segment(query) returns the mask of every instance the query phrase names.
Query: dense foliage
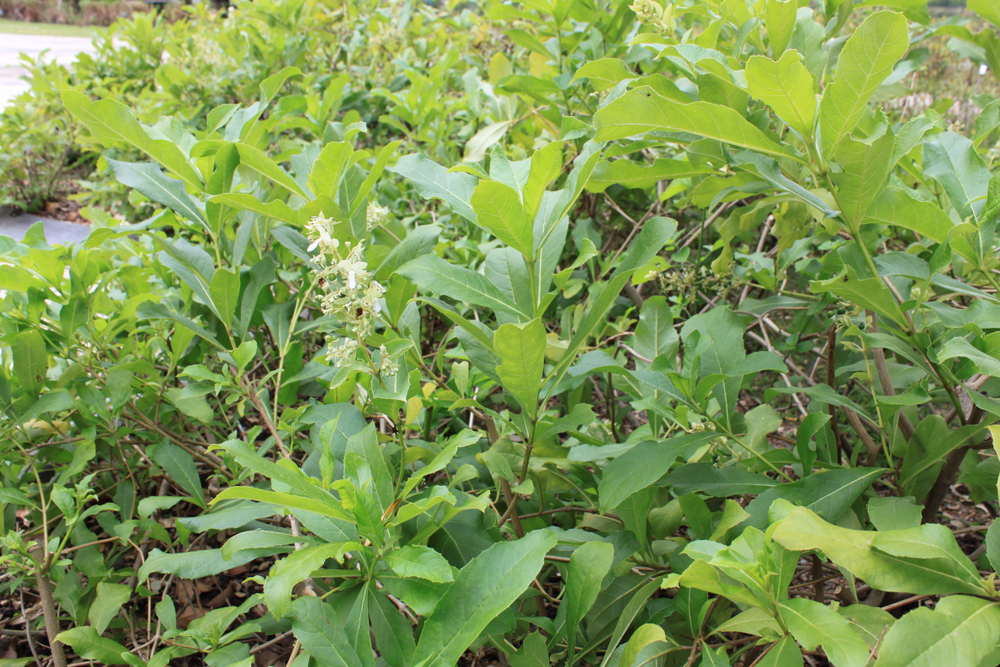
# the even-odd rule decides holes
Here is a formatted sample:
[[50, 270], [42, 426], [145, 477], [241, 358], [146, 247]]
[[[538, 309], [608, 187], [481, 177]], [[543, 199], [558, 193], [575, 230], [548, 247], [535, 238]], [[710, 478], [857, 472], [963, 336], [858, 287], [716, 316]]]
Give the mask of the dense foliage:
[[4, 132], [38, 150], [5, 153], [22, 204], [51, 197], [62, 172], [76, 168], [92, 232], [83, 245], [51, 248], [38, 225], [20, 242], [0, 237], [3, 593], [28, 623], [7, 666], [41, 662], [145, 665], [444, 666], [493, 659], [514, 667], [680, 665], [887, 667], [940, 664], [985, 667], [1000, 663], [1000, 528], [993, 526], [1000, 474], [1000, 301], [995, 231], [1000, 210], [1000, 102], [986, 94], [971, 99], [958, 119], [941, 99], [922, 110], [896, 103], [939, 44], [1000, 72], [1000, 14], [991, 0], [968, 0], [981, 20], [932, 22], [923, 1], [694, 0], [662, 5], [652, 0], [536, 0], [507, 4], [255, 0], [218, 16], [199, 6], [171, 25], [145, 15], [115, 24], [73, 68], [33, 66], [33, 92], [4, 114]]

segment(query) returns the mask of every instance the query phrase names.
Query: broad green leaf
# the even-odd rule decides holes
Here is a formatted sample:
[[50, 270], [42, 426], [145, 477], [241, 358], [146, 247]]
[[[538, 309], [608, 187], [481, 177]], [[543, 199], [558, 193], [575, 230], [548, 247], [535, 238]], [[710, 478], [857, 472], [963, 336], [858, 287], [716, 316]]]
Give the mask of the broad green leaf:
[[970, 361], [978, 372], [989, 375], [1000, 375], [1000, 360], [974, 347], [966, 338], [956, 337], [946, 341], [937, 352], [937, 358], [941, 361], [956, 358]]
[[118, 101], [111, 99], [105, 99], [95, 103], [85, 94], [77, 90], [65, 89], [61, 93], [64, 106], [83, 123], [105, 147], [111, 147], [120, 142], [136, 148], [172, 171], [188, 186], [197, 191], [202, 190], [201, 176], [178, 146], [170, 141], [152, 139], [139, 124], [130, 110]]
[[804, 661], [801, 651], [794, 640], [791, 636], [787, 636], [770, 646], [757, 662], [756, 667], [803, 667]]
[[779, 604], [780, 616], [798, 643], [807, 650], [815, 650], [820, 644], [834, 667], [864, 667], [868, 664], [869, 650], [865, 643], [851, 628], [848, 621], [823, 604], [804, 598], [795, 598]]
[[240, 314], [238, 331], [241, 338], [245, 336], [250, 326], [257, 308], [257, 303], [261, 291], [274, 282], [275, 276], [276, 263], [271, 256], [266, 255], [251, 268], [249, 282], [244, 292], [240, 307]]
[[[358, 490], [375, 500], [380, 513], [385, 512], [392, 504], [394, 499], [393, 488], [393, 477], [377, 439], [375, 424], [370, 424], [362, 430], [348, 437], [345, 456], [345, 474], [357, 484]], [[358, 461], [363, 462], [363, 468], [355, 469], [353, 465], [347, 463], [346, 456], [352, 453], [358, 457]]]
[[876, 277], [860, 279], [854, 267], [847, 265], [845, 269], [845, 273], [832, 279], [810, 282], [810, 290], [814, 293], [831, 293], [845, 300], [871, 310], [884, 317], [890, 319], [903, 329], [909, 328], [909, 324], [895, 297], [887, 287], [881, 278]]
[[31, 394], [38, 395], [45, 382], [48, 364], [45, 341], [41, 333], [36, 328], [17, 334], [13, 343], [12, 350], [14, 375], [21, 387]]
[[538, 398], [544, 367], [544, 357], [546, 345], [546, 336], [545, 327], [539, 317], [524, 325], [505, 324], [498, 328], [494, 336], [494, 349], [501, 361], [501, 365], [497, 367], [497, 373], [503, 384], [504, 389], [516, 399], [533, 423], [537, 417]]
[[605, 58], [597, 60], [589, 61], [577, 70], [572, 81], [587, 77], [595, 91], [602, 92], [612, 88], [622, 81], [636, 77], [636, 75], [629, 71], [622, 60], [615, 58]]
[[619, 643], [639, 613], [645, 608], [652, 593], [662, 585], [662, 578], [654, 578], [637, 590], [618, 617], [602, 662], [600, 667], [606, 667]]
[[[781, 119], [807, 139], [812, 136], [816, 117], [817, 103], [815, 92], [815, 82], [809, 71], [802, 63], [801, 55], [795, 51], [786, 51], [777, 62], [765, 56], [753, 56], [748, 60], [745, 71], [748, 90], [751, 95], [763, 101], [770, 106]], [[772, 0], [767, 5], [769, 11], [772, 4], [794, 6], [794, 2], [782, 3]]]
[[875, 497], [869, 500], [867, 507], [870, 520], [877, 530], [881, 531], [900, 530], [919, 526], [921, 522], [921, 507], [915, 503], [912, 497], [901, 498], [897, 497]]
[[229, 330], [233, 325], [233, 319], [239, 298], [240, 286], [240, 276], [236, 271], [220, 268], [214, 274], [210, 287], [210, 295], [221, 317], [220, 318], [224, 326]]
[[413, 637], [413, 629], [409, 622], [398, 608], [382, 593], [377, 593], [369, 587], [369, 594], [372, 599], [369, 605], [369, 613], [376, 647], [381, 657], [392, 667], [408, 667], [410, 658], [415, 651], [415, 643]]
[[906, 17], [913, 21], [925, 24], [930, 23], [931, 19], [928, 9], [928, 0], [866, 0], [856, 5], [858, 8], [869, 7], [886, 7], [902, 11]]
[[709, 463], [694, 463], [681, 466], [665, 477], [664, 483], [671, 486], [678, 496], [698, 491], [710, 497], [719, 498], [742, 495], [757, 495], [780, 483], [762, 474], [755, 473], [736, 467], [719, 468]]
[[[679, 347], [679, 337], [673, 325], [673, 316], [664, 296], [654, 296], [645, 300], [640, 311], [639, 322], [635, 328], [634, 348], [638, 353], [648, 359], [653, 360], [662, 355], [671, 358], [675, 356]], [[646, 363], [638, 360], [637, 364]]]
[[688, 177], [716, 173], [710, 167], [699, 165], [683, 160], [668, 158], [657, 158], [652, 164], [643, 165], [628, 159], [620, 159], [612, 161], [604, 160], [598, 162], [586, 186], [587, 192], [603, 192], [612, 185], [620, 185], [627, 188], [642, 189], [655, 185], [659, 181], [686, 178]]
[[188, 220], [198, 223], [205, 229], [209, 229], [208, 221], [199, 201], [187, 193], [184, 183], [163, 173], [158, 164], [150, 163], [135, 163], [123, 162], [109, 158], [104, 158], [119, 182], [136, 190], [150, 199], [171, 209]]
[[207, 508], [205, 503], [203, 487], [193, 457], [177, 445], [169, 441], [164, 441], [146, 449], [149, 456], [169, 475], [171, 479], [196, 500], [202, 508]]
[[651, 485], [667, 473], [673, 465], [677, 457], [695, 450], [715, 437], [714, 431], [681, 435], [664, 442], [651, 441], [637, 444], [620, 456], [614, 459], [604, 470], [599, 486], [599, 499], [601, 511], [604, 512], [619, 505], [631, 495]]
[[485, 126], [476, 133], [466, 144], [463, 156], [463, 162], [478, 162], [484, 159], [488, 151], [499, 143], [512, 125], [512, 120], [503, 120]]
[[939, 601], [933, 611], [927, 607], [919, 607], [903, 616], [889, 629], [879, 650], [876, 667], [937, 667], [941, 665], [958, 665], [979, 666], [982, 660], [992, 652], [1000, 639], [1000, 610], [994, 602], [963, 596], [951, 596]]
[[411, 181], [419, 194], [425, 198], [437, 198], [449, 204], [454, 211], [471, 222], [476, 222], [476, 215], [469, 203], [477, 183], [476, 177], [468, 174], [451, 172], [434, 162], [418, 154], [401, 157], [393, 167], [388, 167], [389, 171], [404, 177]]
[[537, 530], [516, 541], [498, 543], [487, 549], [465, 566], [437, 604], [433, 612], [426, 621], [411, 663], [411, 667], [426, 667], [455, 664], [466, 649], [498, 614], [511, 605], [524, 591], [537, 575], [543, 564], [545, 554], [557, 544], [556, 535], [549, 530]]
[[900, 14], [883, 10], [870, 15], [849, 38], [840, 54], [833, 82], [826, 87], [820, 104], [819, 123], [823, 146], [829, 156], [841, 140], [853, 131], [867, 108], [868, 103], [875, 91], [892, 71], [896, 63], [909, 48], [909, 33], [906, 19]]
[[0, 503], [5, 504], [12, 504], [26, 506], [33, 508], [37, 507], [35, 503], [26, 495], [21, 491], [17, 489], [9, 487], [0, 487]]
[[355, 667], [364, 664], [348, 640], [342, 620], [332, 606], [316, 597], [304, 596], [295, 600], [287, 611], [295, 637], [318, 664], [333, 667]]
[[173, 574], [183, 579], [198, 579], [219, 574], [240, 566], [258, 558], [271, 556], [284, 550], [275, 548], [263, 548], [243, 550], [228, 560], [224, 558], [220, 549], [213, 549], [175, 553], [166, 553], [154, 547], [138, 571], [138, 582], [143, 584], [151, 573]]
[[533, 237], [532, 222], [523, 208], [518, 193], [508, 186], [496, 181], [482, 180], [475, 189], [470, 200], [471, 205], [476, 214], [476, 222], [503, 242], [520, 252], [527, 259], [532, 259]]
[[989, 561], [995, 571], [1000, 571], [1000, 521], [994, 520], [991, 524], [986, 535], [986, 543], [987, 549], [986, 554]]
[[257, 148], [244, 144], [236, 144], [240, 157], [241, 165], [244, 166], [292, 193], [297, 195], [308, 201], [312, 200], [313, 196], [305, 190], [286, 172], [266, 154]]
[[440, 583], [454, 582], [454, 578], [451, 567], [445, 559], [437, 552], [426, 546], [409, 545], [393, 551], [385, 557], [385, 563], [399, 575], [403, 577], [425, 579], [429, 581]]
[[572, 554], [567, 569], [567, 576], [565, 592], [562, 604], [566, 606], [565, 618], [567, 643], [570, 654], [570, 663], [576, 650], [576, 638], [578, 626], [593, 605], [604, 586], [604, 579], [611, 569], [614, 562], [614, 546], [608, 543], [596, 541], [588, 541], [577, 547]]
[[211, 198], [211, 202], [230, 206], [238, 210], [252, 211], [268, 218], [279, 220], [288, 224], [297, 225], [298, 219], [296, 212], [284, 202], [277, 200], [265, 203], [253, 195], [242, 193], [218, 194]]
[[504, 298], [501, 292], [482, 274], [453, 265], [435, 255], [429, 254], [420, 256], [399, 268], [397, 272], [424, 289], [472, 304], [489, 308], [498, 313], [503, 313], [519, 319], [529, 320], [530, 314], [522, 312]]
[[837, 162], [843, 171], [831, 177], [836, 187], [835, 194], [839, 208], [850, 228], [856, 230], [863, 221], [870, 206], [881, 195], [892, 165], [891, 160], [894, 147], [894, 136], [888, 132], [870, 144], [848, 138], [841, 142], [835, 156]]
[[220, 550], [224, 559], [231, 559], [235, 555], [244, 550], [270, 547], [289, 546], [297, 543], [308, 542], [305, 537], [291, 535], [292, 533], [267, 531], [260, 529], [255, 529], [238, 533], [226, 541]]
[[861, 224], [882, 224], [911, 230], [940, 244], [948, 238], [948, 233], [955, 225], [951, 218], [938, 205], [913, 198], [906, 190], [891, 186], [885, 188], [876, 196], [866, 212]]
[[982, 586], [970, 581], [966, 574], [955, 569], [955, 564], [943, 559], [911, 558], [895, 556], [872, 548], [872, 532], [845, 529], [823, 521], [818, 515], [805, 507], [791, 510], [777, 525], [773, 533], [773, 539], [788, 549], [800, 551], [819, 548], [833, 561], [873, 587], [883, 591], [933, 595], [950, 593], [983, 594]]
[[537, 214], [547, 187], [558, 177], [562, 170], [563, 164], [562, 158], [563, 142], [552, 142], [533, 153], [527, 180], [524, 184], [522, 195], [525, 211], [533, 221]]
[[764, 22], [767, 30], [773, 57], [777, 58], [781, 56], [791, 41], [797, 18], [798, 2], [794, 0], [766, 0], [764, 16]]
[[885, 471], [881, 468], [852, 468], [847, 470], [828, 470], [791, 483], [775, 485], [755, 498], [746, 508], [752, 518], [746, 523], [762, 530], [768, 526], [768, 511], [773, 503], [780, 498], [791, 501], [799, 505], [807, 507], [828, 521], [837, 521], [854, 503]]
[[259, 88], [261, 93], [261, 102], [265, 104], [271, 101], [289, 78], [302, 76], [302, 71], [297, 67], [293, 67], [289, 66], [282, 69], [276, 73], [263, 80], [260, 84]]
[[318, 195], [334, 197], [347, 170], [366, 156], [366, 151], [355, 151], [352, 145], [345, 141], [327, 143], [314, 162], [309, 177], [309, 186]]
[[112, 620], [117, 616], [122, 606], [131, 599], [132, 591], [128, 586], [121, 584], [115, 584], [101, 581], [97, 584], [96, 595], [88, 613], [88, 619], [97, 634], [103, 634]]
[[732, 108], [706, 102], [683, 104], [662, 97], [648, 87], [644, 86], [630, 91], [595, 114], [594, 123], [597, 141], [610, 141], [634, 136], [653, 131], [685, 132], [776, 157], [785, 158], [793, 156], [789, 150], [776, 143]]
[[526, 312], [534, 312], [532, 289], [530, 275], [523, 255], [513, 248], [498, 247], [490, 251], [483, 266], [483, 272], [486, 277], [503, 295], [509, 303], [513, 303], [519, 310]]
[[507, 654], [507, 659], [511, 667], [550, 667], [550, 657], [544, 636], [540, 632], [536, 631], [527, 635], [517, 652]]
[[92, 626], [78, 626], [57, 634], [56, 640], [71, 647], [75, 653], [85, 660], [91, 660], [103, 665], [110, 665], [129, 664], [121, 655], [130, 653], [124, 646], [110, 639], [104, 638]]
[[279, 561], [270, 571], [264, 584], [264, 599], [269, 611], [277, 618], [283, 617], [290, 608], [292, 591], [295, 585], [306, 579], [315, 571], [321, 568], [328, 559], [340, 560], [347, 551], [360, 549], [361, 545], [355, 542], [339, 542], [323, 545], [305, 547], [294, 552]]
[[1000, 28], [1000, 8], [991, 0], [968, 0], [967, 5], [967, 9], [975, 12], [980, 16], [993, 24], [995, 27]]
[[973, 142], [963, 136], [953, 132], [945, 132], [924, 141], [922, 161], [925, 175], [935, 179], [942, 185], [951, 203], [956, 209], [963, 220], [975, 215], [984, 207], [991, 175], [983, 159], [978, 153]]
[[203, 338], [215, 346], [220, 349], [226, 349], [215, 337], [214, 335], [192, 320], [171, 310], [161, 303], [154, 303], [146, 302], [139, 305], [135, 312], [139, 319], [168, 319], [177, 323]]

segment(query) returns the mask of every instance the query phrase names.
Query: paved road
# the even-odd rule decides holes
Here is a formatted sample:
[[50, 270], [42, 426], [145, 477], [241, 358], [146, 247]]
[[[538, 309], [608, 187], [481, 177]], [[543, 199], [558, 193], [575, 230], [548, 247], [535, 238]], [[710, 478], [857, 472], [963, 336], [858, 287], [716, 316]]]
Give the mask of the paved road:
[[12, 238], [16, 241], [21, 241], [31, 226], [38, 222], [42, 222], [46, 241], [53, 246], [74, 243], [79, 243], [86, 239], [90, 229], [89, 224], [79, 224], [52, 220], [29, 214], [23, 214], [12, 218], [5, 210], [0, 209], [0, 236], [6, 236]]
[[37, 35], [0, 34], [0, 109], [4, 108], [14, 97], [29, 89], [29, 84], [19, 78], [26, 73], [19, 56], [20, 52], [36, 58], [45, 50], [44, 58], [48, 61], [55, 60], [62, 64], [71, 64], [80, 52], [94, 52], [90, 38]]

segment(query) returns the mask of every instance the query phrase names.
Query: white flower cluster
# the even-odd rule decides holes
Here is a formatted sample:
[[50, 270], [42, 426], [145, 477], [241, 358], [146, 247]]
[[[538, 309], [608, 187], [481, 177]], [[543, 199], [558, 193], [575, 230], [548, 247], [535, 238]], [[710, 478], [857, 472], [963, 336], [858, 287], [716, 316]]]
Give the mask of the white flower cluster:
[[[321, 267], [318, 278], [319, 284], [324, 291], [321, 301], [321, 309], [324, 314], [335, 314], [348, 324], [349, 337], [340, 340], [328, 335], [328, 359], [339, 367], [353, 363], [364, 344], [364, 339], [372, 334], [374, 323], [382, 309], [378, 299], [385, 294], [385, 288], [371, 277], [364, 259], [364, 245], [360, 241], [356, 244], [345, 243], [345, 252], [341, 252], [341, 242], [332, 235], [334, 222], [323, 217], [315, 217], [307, 225], [307, 232], [312, 242], [308, 251], [319, 250], [315, 260]], [[373, 371], [381, 375], [394, 375], [398, 368], [382, 345], [380, 362]]]
[[377, 204], [369, 204], [366, 213], [366, 218], [367, 230], [371, 231], [374, 227], [383, 225], [388, 220], [389, 212], [388, 207], [381, 206]]

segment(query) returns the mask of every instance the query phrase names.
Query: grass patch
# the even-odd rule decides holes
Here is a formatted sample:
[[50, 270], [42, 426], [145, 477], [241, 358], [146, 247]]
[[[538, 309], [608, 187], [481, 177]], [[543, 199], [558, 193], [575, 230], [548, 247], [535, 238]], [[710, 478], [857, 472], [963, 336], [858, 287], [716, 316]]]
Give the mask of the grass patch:
[[48, 24], [0, 19], [0, 33], [9, 34], [44, 35], [79, 37], [93, 37], [96, 28], [89, 26], [77, 26], [61, 24]]

